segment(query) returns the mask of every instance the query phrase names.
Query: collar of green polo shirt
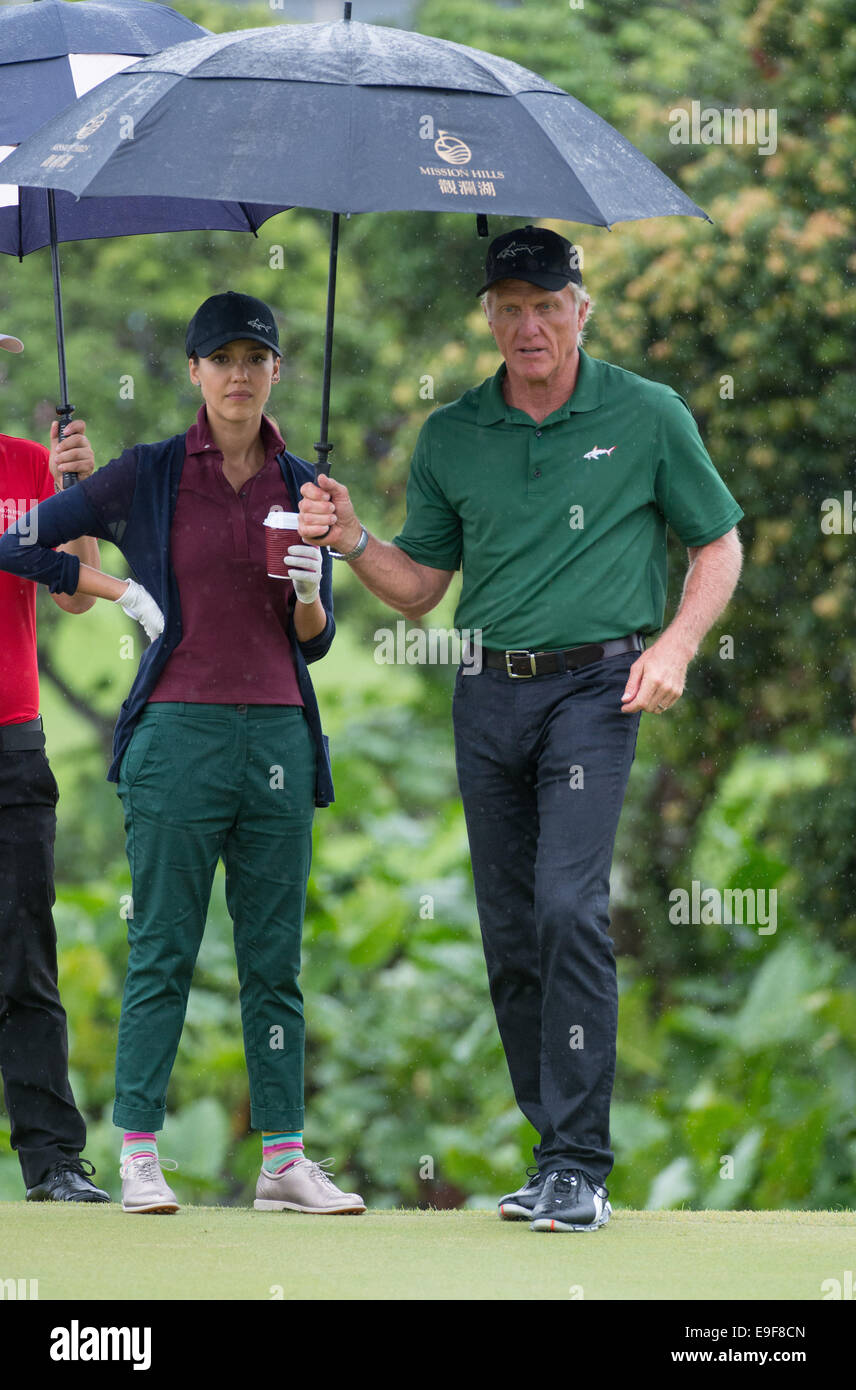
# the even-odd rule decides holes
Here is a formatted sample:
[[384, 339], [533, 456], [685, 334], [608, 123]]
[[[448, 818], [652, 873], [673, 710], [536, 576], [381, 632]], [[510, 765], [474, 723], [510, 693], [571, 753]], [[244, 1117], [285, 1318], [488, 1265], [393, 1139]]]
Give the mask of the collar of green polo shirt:
[[430, 414], [417, 439], [408, 481], [406, 522], [394, 543], [419, 564], [445, 570], [462, 569], [463, 581], [454, 621], [458, 630], [479, 633], [485, 649], [553, 650], [639, 633], [655, 635], [663, 626], [667, 589], [667, 527], [685, 547], [702, 547], [734, 527], [744, 514], [715, 469], [686, 401], [673, 389], [596, 358], [579, 347], [579, 371], [570, 398], [540, 422], [504, 401], [504, 362], [493, 376]]

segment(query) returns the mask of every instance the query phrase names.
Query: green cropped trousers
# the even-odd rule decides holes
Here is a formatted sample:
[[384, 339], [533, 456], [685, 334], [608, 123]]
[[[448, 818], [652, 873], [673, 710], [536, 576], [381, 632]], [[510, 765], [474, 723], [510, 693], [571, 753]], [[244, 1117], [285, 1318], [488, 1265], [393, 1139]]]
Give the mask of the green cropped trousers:
[[163, 1127], [168, 1085], [182, 1031], [192, 976], [203, 934], [217, 859], [225, 861], [227, 906], [233, 921], [244, 1045], [249, 1078], [252, 1126], [256, 1129], [289, 1132], [303, 1129], [304, 1004], [298, 980], [314, 811], [315, 749], [301, 706], [213, 705], [169, 702], [146, 705], [120, 766], [118, 792], [123, 804], [133, 900], [128, 920], [129, 959], [118, 1032], [114, 1123], [127, 1130], [155, 1131]]

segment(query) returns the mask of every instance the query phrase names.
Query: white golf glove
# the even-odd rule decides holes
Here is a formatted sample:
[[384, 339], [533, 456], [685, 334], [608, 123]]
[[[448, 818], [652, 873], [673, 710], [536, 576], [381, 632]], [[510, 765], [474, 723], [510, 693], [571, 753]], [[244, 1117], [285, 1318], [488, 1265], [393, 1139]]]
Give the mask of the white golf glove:
[[293, 545], [288, 548], [289, 563], [294, 567], [287, 571], [288, 577], [293, 583], [297, 599], [304, 604], [312, 604], [319, 595], [322, 571], [322, 557], [320, 548], [309, 545]]
[[115, 602], [120, 604], [124, 612], [129, 616], [140, 622], [151, 642], [162, 634], [164, 627], [164, 617], [159, 607], [151, 595], [144, 587], [132, 580], [129, 580], [127, 589]]

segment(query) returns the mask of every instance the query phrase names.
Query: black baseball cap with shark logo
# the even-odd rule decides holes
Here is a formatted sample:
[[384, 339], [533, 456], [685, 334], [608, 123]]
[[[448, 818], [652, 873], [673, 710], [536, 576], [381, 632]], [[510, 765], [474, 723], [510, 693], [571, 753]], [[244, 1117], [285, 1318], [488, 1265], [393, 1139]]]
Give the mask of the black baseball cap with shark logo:
[[195, 354], [204, 357], [231, 341], [248, 339], [257, 341], [272, 350], [277, 356], [281, 356], [277, 328], [273, 313], [269, 306], [255, 297], [232, 291], [210, 296], [197, 310], [188, 326], [186, 336], [186, 351], [188, 358]]
[[559, 290], [569, 283], [582, 284], [578, 253], [575, 247], [563, 237], [550, 230], [527, 225], [523, 228], [502, 234], [493, 240], [488, 249], [485, 265], [485, 283], [477, 292], [480, 296], [493, 284], [506, 278], [523, 280], [548, 290]]

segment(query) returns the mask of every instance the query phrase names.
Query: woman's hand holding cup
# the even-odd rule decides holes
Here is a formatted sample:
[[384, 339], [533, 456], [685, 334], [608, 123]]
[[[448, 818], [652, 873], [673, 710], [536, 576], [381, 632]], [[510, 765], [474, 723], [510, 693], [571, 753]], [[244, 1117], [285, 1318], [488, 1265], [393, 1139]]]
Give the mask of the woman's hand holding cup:
[[316, 546], [304, 543], [304, 538], [298, 529], [300, 518], [297, 513], [287, 512], [275, 503], [270, 509], [264, 523], [268, 574], [271, 578], [290, 579], [293, 583], [297, 599], [304, 604], [312, 604], [319, 597], [322, 568], [321, 550]]
[[322, 571], [322, 560], [321, 551], [317, 546], [301, 545], [290, 545], [287, 552], [290, 566], [287, 572], [288, 578], [292, 581], [297, 600], [305, 604], [312, 604], [319, 597]]

